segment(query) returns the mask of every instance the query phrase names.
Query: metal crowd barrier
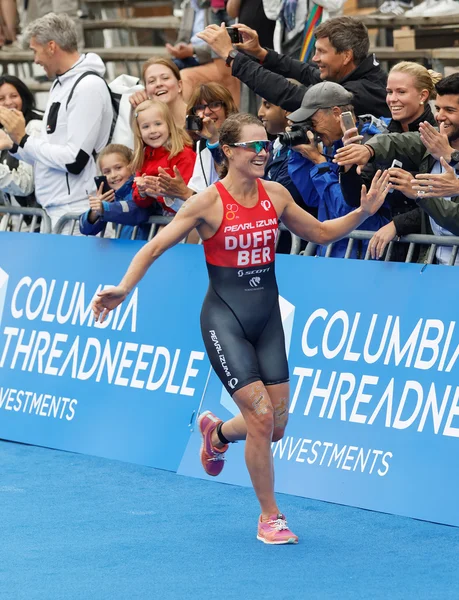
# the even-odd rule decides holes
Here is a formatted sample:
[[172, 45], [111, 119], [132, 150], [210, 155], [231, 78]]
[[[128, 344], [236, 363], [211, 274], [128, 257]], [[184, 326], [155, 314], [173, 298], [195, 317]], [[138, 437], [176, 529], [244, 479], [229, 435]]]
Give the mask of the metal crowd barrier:
[[[7, 205], [2, 205], [0, 208], [1, 221], [0, 219], [0, 231], [8, 231], [38, 233], [52, 233], [52, 228], [51, 221], [45, 210], [41, 208], [19, 207]], [[26, 217], [31, 217], [28, 224]]]
[[[0, 222], [0, 231], [21, 231], [25, 217], [31, 216], [32, 220], [25, 230], [35, 232], [39, 224], [41, 233], [49, 233], [62, 234], [67, 227], [71, 236], [80, 230], [78, 224], [80, 213], [68, 213], [60, 218], [52, 231], [51, 221], [44, 209], [7, 206], [0, 206], [0, 212], [3, 216]], [[437, 247], [442, 246], [452, 247], [452, 251], [449, 263], [450, 267], [455, 265], [459, 247], [459, 237], [453, 236], [440, 236], [416, 234], [411, 234], [390, 242], [384, 254], [383, 261], [391, 261], [393, 255], [395, 242], [408, 245], [405, 262], [410, 263], [415, 257], [416, 246], [428, 246], [426, 255], [422, 262], [426, 264], [432, 264], [435, 258]], [[315, 256], [318, 245], [310, 241], [306, 246], [305, 250], [301, 251], [301, 238], [290, 232], [284, 224], [280, 222], [279, 227], [282, 232], [288, 232], [291, 237], [290, 254], [301, 254], [305, 256]], [[355, 230], [347, 236], [348, 242], [344, 259], [351, 258], [355, 242], [370, 240], [375, 232], [373, 231]], [[172, 221], [173, 217], [165, 216], [152, 216], [147, 222], [150, 226], [148, 241], [152, 239], [157, 232], [160, 226], [166, 225]], [[113, 237], [119, 239], [123, 225], [117, 225]], [[333, 249], [334, 243], [327, 245], [325, 258], [330, 257]], [[130, 239], [135, 239], [138, 231], [138, 226], [134, 226]], [[370, 260], [370, 254], [367, 247], [363, 260]], [[14, 216], [20, 217], [15, 224], [12, 220]], [[106, 234], [106, 230], [99, 235], [103, 238]], [[276, 248], [279, 241], [278, 237]]]
[[[77, 232], [79, 232], [79, 219], [82, 213], [68, 213], [59, 218], [52, 232], [55, 234], [62, 234], [67, 227], [69, 229], [68, 234], [73, 235]], [[150, 230], [147, 239], [151, 240], [157, 232], [161, 225], [166, 225], [172, 221], [173, 217], [163, 216], [153, 216], [145, 223], [150, 225]], [[107, 227], [99, 234], [99, 237], [110, 237], [114, 239], [119, 239], [122, 231], [123, 225], [119, 224], [115, 227], [114, 235], [107, 234]], [[136, 239], [139, 226], [134, 226], [130, 237], [131, 241]]]
[[[71, 235], [75, 235], [75, 229], [78, 229], [78, 224], [80, 213], [68, 213], [60, 218], [54, 228], [53, 233], [58, 234], [62, 234], [67, 226], [71, 230], [67, 232]], [[150, 241], [158, 231], [159, 227], [168, 224], [173, 220], [173, 216], [152, 216], [146, 223], [150, 225], [150, 229], [147, 240]], [[290, 231], [283, 223], [279, 223], [279, 230], [290, 233], [291, 239], [290, 245], [291, 247], [290, 254], [299, 254], [301, 245], [301, 239]], [[120, 238], [123, 225], [117, 224], [113, 238], [116, 239]], [[130, 237], [131, 240], [135, 240], [138, 232], [138, 226], [135, 226]], [[102, 237], [106, 237], [106, 229], [99, 234]], [[279, 242], [279, 237], [277, 238], [276, 248]], [[201, 245], [202, 240], [198, 241]], [[186, 240], [181, 241], [186, 243]]]
[[[418, 234], [412, 234], [392, 240], [388, 245], [382, 261], [390, 261], [393, 255], [395, 243], [409, 244], [405, 262], [412, 263], [417, 245], [429, 247], [425, 258], [422, 262], [425, 264], [432, 264], [435, 258], [437, 248], [440, 246], [452, 247], [452, 251], [448, 266], [455, 266], [456, 259], [459, 245], [459, 237], [455, 236], [441, 236]], [[344, 258], [348, 260], [351, 256], [355, 241], [370, 240], [376, 232], [372, 231], [356, 230], [347, 235], [348, 243]], [[315, 256], [318, 245], [310, 241], [302, 253], [305, 256]], [[330, 257], [333, 249], [333, 243], [327, 246], [325, 258]], [[367, 246], [365, 255], [362, 259], [367, 260], [371, 259], [369, 251]]]

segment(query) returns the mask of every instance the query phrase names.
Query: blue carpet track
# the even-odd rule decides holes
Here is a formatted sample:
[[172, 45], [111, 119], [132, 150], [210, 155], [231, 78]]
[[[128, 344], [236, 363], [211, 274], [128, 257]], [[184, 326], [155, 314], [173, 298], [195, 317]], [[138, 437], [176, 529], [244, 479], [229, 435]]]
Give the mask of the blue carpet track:
[[1, 509], [0, 564], [0, 598], [12, 600], [181, 600], [207, 599], [224, 600], [301, 600], [306, 599], [356, 600], [459, 599], [459, 529], [285, 495], [279, 497], [280, 505], [287, 515], [292, 529], [301, 537], [299, 546], [267, 546], [256, 540], [257, 504], [253, 490], [179, 476], [172, 473], [115, 461], [0, 441], [0, 503]]

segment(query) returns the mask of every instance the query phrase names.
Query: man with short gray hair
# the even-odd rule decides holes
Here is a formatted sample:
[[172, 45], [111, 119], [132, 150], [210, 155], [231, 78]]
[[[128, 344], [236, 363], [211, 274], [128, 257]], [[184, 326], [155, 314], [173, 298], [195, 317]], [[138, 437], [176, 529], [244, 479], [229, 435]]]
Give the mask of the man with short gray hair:
[[40, 136], [31, 138], [26, 134], [24, 117], [21, 112], [0, 107], [0, 121], [14, 142], [10, 152], [17, 158], [34, 165], [36, 198], [48, 213], [54, 226], [59, 218], [65, 213], [86, 211], [89, 207], [88, 195], [95, 192], [94, 177], [96, 173], [95, 155], [108, 143], [113, 117], [112, 101], [108, 87], [103, 78], [105, 66], [100, 57], [92, 53], [80, 54], [77, 47], [77, 32], [73, 22], [67, 15], [51, 13], [30, 23], [24, 35], [34, 53], [34, 62], [43, 66], [48, 77], [55, 80], [50, 92]]

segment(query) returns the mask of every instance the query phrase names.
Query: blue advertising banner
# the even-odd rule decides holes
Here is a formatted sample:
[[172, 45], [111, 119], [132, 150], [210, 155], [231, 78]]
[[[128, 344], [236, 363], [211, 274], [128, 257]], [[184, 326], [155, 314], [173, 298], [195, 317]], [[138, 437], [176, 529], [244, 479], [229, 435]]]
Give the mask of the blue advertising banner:
[[[272, 445], [278, 491], [455, 525], [459, 525], [457, 462], [459, 458], [459, 388], [458, 384], [459, 332], [456, 323], [457, 270], [453, 268], [387, 263], [279, 256], [276, 266], [291, 377], [290, 418], [285, 437]], [[123, 305], [102, 326], [94, 323], [90, 309], [92, 299], [100, 288], [117, 284], [141, 242], [46, 235], [0, 233], [0, 438], [124, 460], [171, 470], [190, 476], [206, 477], [199, 462], [200, 439], [196, 429], [190, 437], [188, 425], [205, 392], [202, 410], [209, 409], [225, 420], [238, 411], [213, 373], [205, 388], [210, 370], [199, 328], [199, 313], [208, 282], [201, 246], [180, 245], [163, 255]], [[244, 460], [244, 443], [232, 445], [220, 481], [250, 486]]]
[[[272, 445], [276, 472], [276, 489], [282, 492], [450, 524], [459, 526], [459, 479], [456, 474], [459, 455], [459, 329], [456, 325], [457, 309], [454, 301], [458, 288], [456, 269], [430, 265], [422, 271], [420, 265], [280, 256], [276, 263], [291, 377], [290, 417], [285, 437]], [[244, 462], [244, 444], [234, 444], [229, 448], [226, 465], [218, 481], [250, 485]], [[225, 420], [236, 414], [237, 409], [216, 378], [211, 378], [203, 405]], [[191, 438], [178, 473], [207, 478], [196, 459], [199, 453], [200, 437], [196, 430]]]
[[189, 437], [189, 422], [194, 409], [198, 406], [210, 368], [199, 331], [199, 313], [207, 281], [202, 248], [180, 245], [167, 254], [155, 265], [126, 302], [113, 312], [105, 324], [95, 324], [91, 311], [91, 301], [99, 289], [118, 283], [141, 242], [47, 235], [0, 233], [0, 438], [129, 461], [176, 471]]

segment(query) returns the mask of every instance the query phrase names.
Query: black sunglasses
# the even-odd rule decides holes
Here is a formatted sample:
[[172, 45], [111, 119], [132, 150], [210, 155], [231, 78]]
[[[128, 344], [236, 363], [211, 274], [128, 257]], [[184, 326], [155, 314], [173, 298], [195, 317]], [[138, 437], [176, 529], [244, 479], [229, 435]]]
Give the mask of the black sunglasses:
[[223, 105], [223, 101], [215, 101], [207, 104], [205, 104], [195, 105], [192, 110], [193, 114], [195, 114], [204, 113], [207, 107], [210, 111], [215, 111], [220, 109]]

